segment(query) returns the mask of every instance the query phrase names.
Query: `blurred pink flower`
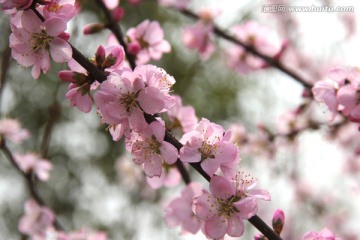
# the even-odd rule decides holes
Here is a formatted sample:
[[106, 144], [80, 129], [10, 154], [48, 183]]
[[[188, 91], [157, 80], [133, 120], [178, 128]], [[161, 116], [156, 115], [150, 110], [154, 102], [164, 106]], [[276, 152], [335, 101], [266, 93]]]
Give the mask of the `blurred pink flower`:
[[174, 227], [180, 225], [183, 233], [191, 232], [189, 233], [195, 234], [199, 230], [201, 226], [201, 222], [199, 218], [194, 214], [192, 210], [192, 206], [193, 198], [202, 194], [202, 185], [196, 182], [192, 182], [181, 192], [181, 196], [172, 200], [165, 209], [165, 213], [164, 217], [166, 224], [170, 227]]
[[335, 236], [329, 229], [325, 228], [318, 233], [319, 232], [309, 232], [305, 233], [301, 240], [341, 240], [340, 238], [336, 238]]
[[43, 237], [45, 238], [45, 234], [48, 228], [52, 230], [55, 217], [52, 211], [48, 208], [39, 206], [34, 200], [30, 199], [25, 204], [25, 215], [20, 219], [18, 228], [21, 233], [29, 235], [35, 239]]
[[49, 172], [52, 168], [53, 167], [51, 163], [48, 160], [40, 158], [39, 156], [33, 153], [28, 153], [23, 155], [19, 154], [14, 154], [14, 158], [17, 163], [23, 172], [28, 173], [31, 171], [36, 175], [39, 180], [43, 181], [47, 181], [49, 178]]
[[136, 55], [136, 60], [137, 64], [144, 64], [150, 61], [150, 59], [159, 60], [161, 59], [163, 53], [167, 53], [171, 51], [171, 47], [168, 41], [164, 40], [164, 33], [162, 29], [157, 21], [153, 21], [145, 20], [136, 27], [130, 28], [127, 32], [127, 40], [130, 45], [136, 44], [142, 48], [136, 53], [134, 52], [132, 53]]
[[15, 143], [20, 143], [30, 137], [30, 132], [26, 129], [21, 128], [21, 126], [19, 122], [15, 119], [10, 119], [6, 118], [0, 120], [0, 136]]

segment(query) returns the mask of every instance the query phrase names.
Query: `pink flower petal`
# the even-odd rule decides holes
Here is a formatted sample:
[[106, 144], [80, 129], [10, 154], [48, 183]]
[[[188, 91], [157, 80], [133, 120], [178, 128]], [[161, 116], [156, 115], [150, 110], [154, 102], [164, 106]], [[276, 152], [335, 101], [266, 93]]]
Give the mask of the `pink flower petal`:
[[222, 199], [227, 199], [232, 196], [235, 195], [235, 186], [222, 176], [213, 176], [210, 181], [210, 191], [214, 197]]
[[226, 234], [228, 227], [228, 222], [226, 218], [218, 217], [214, 217], [214, 218], [206, 222], [204, 227], [206, 235], [214, 239], [218, 239], [222, 238]]
[[60, 63], [69, 61], [72, 57], [72, 49], [70, 45], [65, 41], [59, 38], [55, 37], [50, 43], [50, 53], [52, 58], [55, 62]]

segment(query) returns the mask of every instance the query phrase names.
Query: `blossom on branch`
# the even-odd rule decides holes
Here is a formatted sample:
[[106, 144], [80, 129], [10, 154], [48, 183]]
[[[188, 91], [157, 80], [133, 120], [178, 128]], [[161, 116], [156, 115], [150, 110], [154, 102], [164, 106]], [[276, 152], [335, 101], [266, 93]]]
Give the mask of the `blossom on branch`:
[[40, 158], [41, 157], [33, 153], [28, 153], [23, 155], [19, 154], [14, 154], [14, 158], [17, 164], [19, 165], [20, 169], [26, 173], [32, 172], [36, 175], [39, 180], [43, 181], [47, 181], [49, 178], [49, 172], [52, 168], [53, 167], [51, 163], [48, 160]]
[[60, 63], [69, 61], [72, 56], [72, 50], [69, 44], [62, 37], [62, 35], [67, 28], [65, 20], [57, 17], [53, 17], [42, 22], [33, 11], [25, 11], [21, 14], [12, 16], [11, 21], [11, 26], [12, 32], [10, 36], [10, 46], [12, 49], [12, 56], [19, 64], [26, 67], [33, 66], [32, 73], [33, 78], [36, 79], [40, 76], [40, 72], [46, 73], [50, 68], [50, 55], [55, 62]]
[[21, 126], [19, 122], [15, 119], [14, 119], [5, 118], [0, 120], [0, 137], [4, 138], [11, 141], [15, 143], [20, 143], [30, 137], [30, 132], [26, 129], [21, 128]]
[[156, 60], [160, 60], [163, 53], [168, 53], [171, 51], [171, 47], [168, 41], [164, 40], [164, 34], [163, 30], [157, 21], [153, 21], [145, 20], [136, 27], [131, 28], [127, 31], [126, 35], [126, 39], [128, 43], [128, 49], [130, 53], [136, 56], [136, 64], [143, 64], [148, 63], [152, 59]]
[[238, 148], [234, 144], [230, 142], [231, 134], [230, 130], [225, 133], [222, 126], [212, 123], [204, 117], [198, 124], [195, 130], [184, 134], [180, 141], [184, 146], [180, 150], [180, 158], [182, 162], [190, 163], [201, 162], [201, 167], [207, 174], [211, 176], [215, 174], [219, 167], [221, 168], [225, 166], [225, 164], [236, 161], [238, 157]]
[[207, 237], [214, 239], [222, 238], [226, 234], [232, 237], [238, 237], [242, 236], [244, 229], [243, 219], [248, 219], [255, 215], [258, 209], [256, 199], [270, 200], [270, 195], [266, 190], [254, 189], [256, 181], [247, 175], [242, 175], [238, 174], [234, 179], [229, 180], [221, 176], [213, 176], [210, 181], [210, 192], [203, 190], [202, 195], [194, 198], [193, 203], [193, 209], [196, 216], [200, 219], [205, 222], [202, 230]]

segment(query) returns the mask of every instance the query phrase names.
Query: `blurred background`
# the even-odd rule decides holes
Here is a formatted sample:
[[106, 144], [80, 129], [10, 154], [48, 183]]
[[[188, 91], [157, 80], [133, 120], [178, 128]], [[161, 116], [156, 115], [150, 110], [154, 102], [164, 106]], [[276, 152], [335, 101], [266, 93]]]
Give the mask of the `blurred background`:
[[[163, 207], [173, 198], [179, 195], [184, 186], [182, 182], [175, 188], [153, 190], [147, 185], [140, 166], [133, 164], [125, 150], [123, 141], [113, 142], [105, 127], [101, 125], [95, 109], [86, 115], [70, 105], [65, 96], [68, 86], [57, 78], [58, 71], [67, 68], [66, 64], [53, 64], [49, 73], [36, 80], [31, 78], [30, 69], [24, 69], [11, 59], [6, 75], [6, 83], [2, 92], [0, 109], [1, 117], [17, 118], [31, 133], [31, 138], [20, 145], [8, 144], [11, 150], [18, 153], [39, 152], [45, 128], [49, 121], [56, 120], [53, 130], [47, 157], [54, 165], [49, 182], [37, 184], [41, 194], [57, 215], [62, 225], [68, 230], [84, 228], [107, 231], [110, 239], [205, 239], [202, 235], [179, 235], [180, 229], [168, 229], [163, 219]], [[278, 208], [283, 209], [286, 217], [284, 239], [298, 239], [307, 231], [314, 230], [318, 231], [327, 226], [343, 239], [358, 240], [360, 208], [359, 173], [353, 166], [351, 172], [346, 166], [347, 153], [336, 140], [329, 139], [328, 115], [325, 105], [313, 104], [307, 114], [321, 123], [318, 130], [304, 130], [293, 140], [278, 140], [259, 146], [258, 153], [243, 151], [241, 166], [258, 179], [258, 187], [267, 189], [272, 194], [272, 201], [259, 203], [259, 216], [270, 225], [273, 212]], [[173, 52], [164, 55], [161, 61], [151, 62], [163, 68], [177, 80], [173, 91], [182, 97], [184, 104], [193, 106], [199, 119], [205, 117], [228, 128], [235, 123], [243, 125], [249, 134], [257, 134], [259, 123], [275, 134], [278, 130], [278, 125], [283, 123], [280, 117], [307, 101], [302, 98], [303, 87], [291, 78], [277, 69], [269, 68], [243, 75], [239, 75], [228, 67], [225, 51], [231, 44], [214, 36], [214, 40], [219, 47], [209, 60], [203, 61], [195, 51], [186, 48], [181, 41], [182, 28], [195, 22], [175, 10], [160, 7], [156, 1], [144, 0], [136, 7], [123, 0], [121, 4], [125, 9], [125, 16], [120, 25], [124, 31], [146, 19], [159, 21], [165, 32], [165, 37], [171, 44]], [[340, 0], [328, 1], [305, 0], [282, 1], [290, 5], [331, 5], [354, 6], [355, 12], [351, 13], [331, 12], [299, 13], [262, 13], [262, 6], [272, 1], [193, 0], [189, 7], [196, 12], [204, 6], [221, 8], [222, 13], [215, 21], [222, 29], [229, 31], [231, 26], [253, 20], [270, 27], [279, 38], [290, 42], [291, 47], [285, 54], [283, 62], [312, 83], [323, 78], [327, 70], [334, 66], [357, 66], [360, 39], [356, 14], [360, 9], [359, 3], [355, 0], [344, 1]], [[30, 197], [22, 178], [12, 167], [4, 156], [0, 153], [0, 238], [9, 240], [21, 239], [17, 229], [19, 219], [23, 213], [23, 204]], [[103, 16], [93, 1], [84, 1], [81, 13], [72, 20], [68, 30], [71, 34], [70, 42], [88, 57], [93, 57], [98, 44], [105, 45], [110, 32], [106, 31], [86, 37], [81, 32], [86, 23], [103, 22]], [[9, 32], [9, 17], [0, 12], [1, 41], [0, 48], [2, 56], [6, 55]], [[256, 229], [247, 223], [243, 239], [252, 239]], [[359, 138], [356, 125], [352, 124], [353, 129], [350, 135]], [[193, 178], [207, 184], [194, 171], [190, 170]], [[269, 155], [270, 148], [277, 149]]]

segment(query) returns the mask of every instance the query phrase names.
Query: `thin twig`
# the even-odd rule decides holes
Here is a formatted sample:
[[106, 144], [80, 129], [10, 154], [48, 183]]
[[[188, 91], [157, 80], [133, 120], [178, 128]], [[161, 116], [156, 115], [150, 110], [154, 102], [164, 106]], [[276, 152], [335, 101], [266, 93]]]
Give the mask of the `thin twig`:
[[[222, 38], [242, 47], [243, 48], [248, 52], [258, 57], [263, 59], [267, 64], [273, 67], [278, 69], [291, 77], [306, 88], [311, 89], [312, 85], [297, 73], [290, 69], [284, 65], [279, 61], [260, 52], [253, 47], [243, 42], [227, 33], [226, 32], [226, 31], [215, 25], [214, 24], [214, 29], [213, 31], [217, 36]], [[179, 12], [183, 14], [183, 15], [196, 20], [199, 20], [200, 18], [198, 15], [191, 11], [187, 9], [183, 9], [185, 10], [178, 10]]]
[[[47, 207], [46, 203], [45, 202], [42, 198], [37, 189], [35, 185], [35, 180], [33, 176], [32, 172], [26, 173], [22, 170], [15, 160], [13, 155], [8, 147], [7, 147], [5, 139], [4, 140], [1, 136], [0, 143], [0, 148], [1, 150], [15, 169], [22, 175], [28, 186], [28, 188], [32, 197], [40, 206]], [[57, 230], [61, 230], [64, 231], [63, 227], [55, 217], [54, 224]]]
[[59, 104], [55, 99], [55, 101], [48, 109], [48, 118], [43, 135], [41, 144], [40, 151], [42, 157], [46, 158], [48, 151], [50, 141], [53, 130], [55, 125], [59, 118], [61, 113], [61, 109]]
[[109, 30], [113, 32], [114, 36], [115, 35], [121, 46], [123, 46], [126, 57], [129, 63], [132, 70], [134, 70], [136, 66], [135, 60], [133, 55], [128, 52], [127, 45], [125, 41], [124, 40], [124, 35], [120, 27], [117, 23], [118, 22], [114, 21], [110, 11], [109, 11], [102, 0], [96, 0], [97, 5], [98, 4], [102, 11], [105, 15], [107, 22], [107, 24], [106, 25]]

